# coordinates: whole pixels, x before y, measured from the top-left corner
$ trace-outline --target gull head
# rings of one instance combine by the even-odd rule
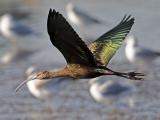
[[[13,38],[13,32],[12,34],[11,29],[14,25],[15,27],[15,21],[13,17],[9,14],[5,14],[1,16],[0,21],[0,31],[3,36],[11,38],[10,37],[12,36]]]
[[[129,46],[137,46],[138,42],[136,37],[132,35],[130,36],[128,36],[125,41],[126,45]]]
[[[12,15],[8,14],[5,14],[1,16],[1,20],[3,20],[8,21],[13,19]]]
[[[0,21],[1,23],[9,25],[10,24],[15,20],[13,19],[12,15],[8,14],[5,14],[1,16]]]
[[[70,2],[66,5],[66,9],[67,11],[75,9],[74,8],[74,4],[71,2]]]

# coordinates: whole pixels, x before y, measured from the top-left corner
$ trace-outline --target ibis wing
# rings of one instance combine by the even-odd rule
[[[134,23],[134,18],[131,18],[131,16],[124,16],[124,17],[120,23],[115,27],[109,31],[104,34],[96,40],[89,45],[89,48],[93,54],[98,63],[103,64],[101,65],[106,65],[108,64],[110,60],[116,52],[120,46],[121,46],[123,41],[127,35],[130,31],[132,26]]]
[[[73,64],[90,65],[92,65],[90,66],[96,65],[94,58],[92,53],[87,46],[81,39],[73,29],[62,15],[54,10],[52,10],[50,9],[48,17],[47,27],[48,29],[48,33],[50,37],[50,39],[53,45],[62,53],[65,58],[68,64]]]

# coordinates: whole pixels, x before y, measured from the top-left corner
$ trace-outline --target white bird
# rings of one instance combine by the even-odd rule
[[[78,26],[80,25],[82,25],[80,26],[85,25],[100,24],[103,22],[99,20],[86,13],[86,12],[79,8],[74,5],[73,3],[69,2],[66,7],[67,15],[69,20],[74,24]]]
[[[12,15],[8,14],[5,14],[1,16],[0,21],[0,33],[5,37],[11,40],[15,39],[18,35],[19,36],[23,37],[29,35],[38,35],[38,33],[37,33],[31,29],[31,28],[26,25],[21,23],[21,22],[16,20]]]
[[[90,87],[90,92],[93,98],[98,102],[100,102],[106,104],[110,104],[117,103],[121,101],[124,101],[126,105],[132,108],[133,108],[135,103],[134,101],[133,94],[134,94],[136,90],[134,86],[130,83],[122,83],[115,81],[111,80],[107,80],[107,82],[105,79],[99,78],[94,78],[89,81]]]
[[[139,66],[137,67],[141,67],[142,71],[143,69],[146,70],[147,70],[147,68],[151,67],[152,64],[154,60],[160,56],[160,52],[158,52],[148,49],[150,48],[145,48],[141,46],[138,45],[138,42],[136,37],[132,36],[128,36],[126,39],[126,43],[125,52],[126,58],[132,63]]]
[[[1,16],[0,21],[0,34],[4,37],[8,39],[11,43],[11,47],[10,48],[6,54],[0,58],[0,63],[3,64],[7,64],[11,62],[11,61],[18,60],[20,58],[25,58],[29,55],[35,51],[36,47],[32,45],[33,41],[29,40],[23,40],[19,41],[15,40],[19,37],[20,37],[24,39],[25,36],[32,35],[36,35],[34,36],[40,35],[34,31],[29,27],[27,25],[23,24],[22,23],[17,21],[12,15],[8,14],[5,14]]]
[[[62,78],[54,78],[54,80],[49,79],[44,81],[45,80],[35,79],[37,80],[32,80],[27,82],[27,86],[31,94],[37,98],[41,100],[45,100],[48,101],[48,107],[49,105],[52,110],[52,106],[53,107],[57,109],[63,104],[65,100],[61,100],[59,96],[63,94],[64,92],[64,91],[69,84],[72,84],[69,82],[73,82],[70,77],[70,80],[69,78],[65,78],[61,77]],[[27,69],[26,74],[28,76],[34,72],[35,72],[36,68],[33,66],[32,66]],[[66,80],[67,79],[69,80]]]

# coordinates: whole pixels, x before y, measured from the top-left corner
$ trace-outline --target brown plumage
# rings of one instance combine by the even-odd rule
[[[44,71],[36,73],[33,74],[29,76],[27,80],[20,84],[17,88],[17,90],[25,83],[30,80],[39,79],[49,79],[57,77],[70,77],[75,79],[84,78],[92,78],[97,77],[103,75],[114,75],[130,79],[138,80],[142,79],[143,74],[139,73],[132,72],[126,73],[117,72],[109,69],[106,66],[112,57],[116,52],[121,45],[124,39],[129,32],[134,22],[134,18],[130,18],[130,16],[126,17],[126,15],[119,24],[111,30],[102,35],[101,37],[96,40],[87,47],[87,46],[77,34],[65,19],[60,13],[50,9],[48,17],[47,26],[49,36],[52,43],[63,55],[67,61],[67,65],[62,69],[58,71]]]

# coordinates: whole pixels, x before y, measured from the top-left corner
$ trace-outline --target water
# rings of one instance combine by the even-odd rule
[[[95,102],[92,98],[89,93],[89,86],[87,80],[82,80],[73,82],[73,84],[69,85],[61,95],[57,93],[56,98],[53,104],[60,104],[59,108],[54,108],[54,106],[52,111],[48,107],[48,103],[45,101],[38,100],[31,95],[25,86],[20,92],[16,93],[14,91],[16,87],[19,83],[25,79],[24,74],[25,70],[32,64],[43,65],[50,65],[59,64],[64,65],[65,61],[63,57],[56,48],[53,47],[49,40],[46,30],[46,24],[47,16],[49,8],[54,8],[59,11],[66,16],[65,10],[65,6],[68,1],[66,0],[61,1],[57,0],[52,1],[48,0],[40,1],[39,5],[28,20],[24,20],[24,22],[29,23],[34,29],[39,30],[42,34],[42,36],[38,38],[32,36],[25,38],[19,38],[19,45],[27,48],[30,47],[34,52],[31,56],[24,60],[14,61],[10,64],[6,66],[2,66],[0,70],[0,107],[0,119],[5,120],[11,120],[9,119],[18,120],[16,119],[25,120],[29,119],[38,120],[48,120],[53,119],[58,120],[69,119],[91,119],[95,120],[99,119],[104,120],[108,119],[111,120],[115,119],[122,120],[128,120],[132,119],[141,120],[151,120],[160,119],[160,87],[159,77],[147,77],[144,81],[140,82],[131,81],[138,86],[138,91],[135,95],[136,99],[136,103],[135,108],[130,109],[126,107],[119,108],[113,105],[107,106],[103,104]],[[136,0],[132,1],[124,0],[119,1],[117,0],[100,0],[102,1],[93,0],[79,1],[81,0],[77,1],[77,5],[91,13],[104,21],[106,21],[106,25],[98,26],[94,26],[86,28],[86,30],[88,37],[95,38],[97,37],[114,26],[120,21],[124,14],[130,14],[135,17],[135,23],[131,33],[136,35],[139,39],[141,44],[156,50],[159,50],[159,39],[160,29],[159,25],[160,15],[158,11],[160,10],[160,1],[156,0],[148,1],[142,0],[140,1]],[[121,48],[112,60],[110,65],[113,69],[118,70],[126,71],[134,69],[127,61],[124,56],[123,48]],[[115,77],[106,77],[106,79],[111,79],[126,81],[121,78]],[[0,39],[8,48],[9,43],[2,38]],[[154,70],[158,73],[160,71],[158,63],[157,64]],[[7,49],[1,49],[0,55],[4,54]],[[10,2],[9,0],[5,5],[5,10]],[[74,26],[78,32],[81,30]],[[4,2],[1,5],[3,6]]]

